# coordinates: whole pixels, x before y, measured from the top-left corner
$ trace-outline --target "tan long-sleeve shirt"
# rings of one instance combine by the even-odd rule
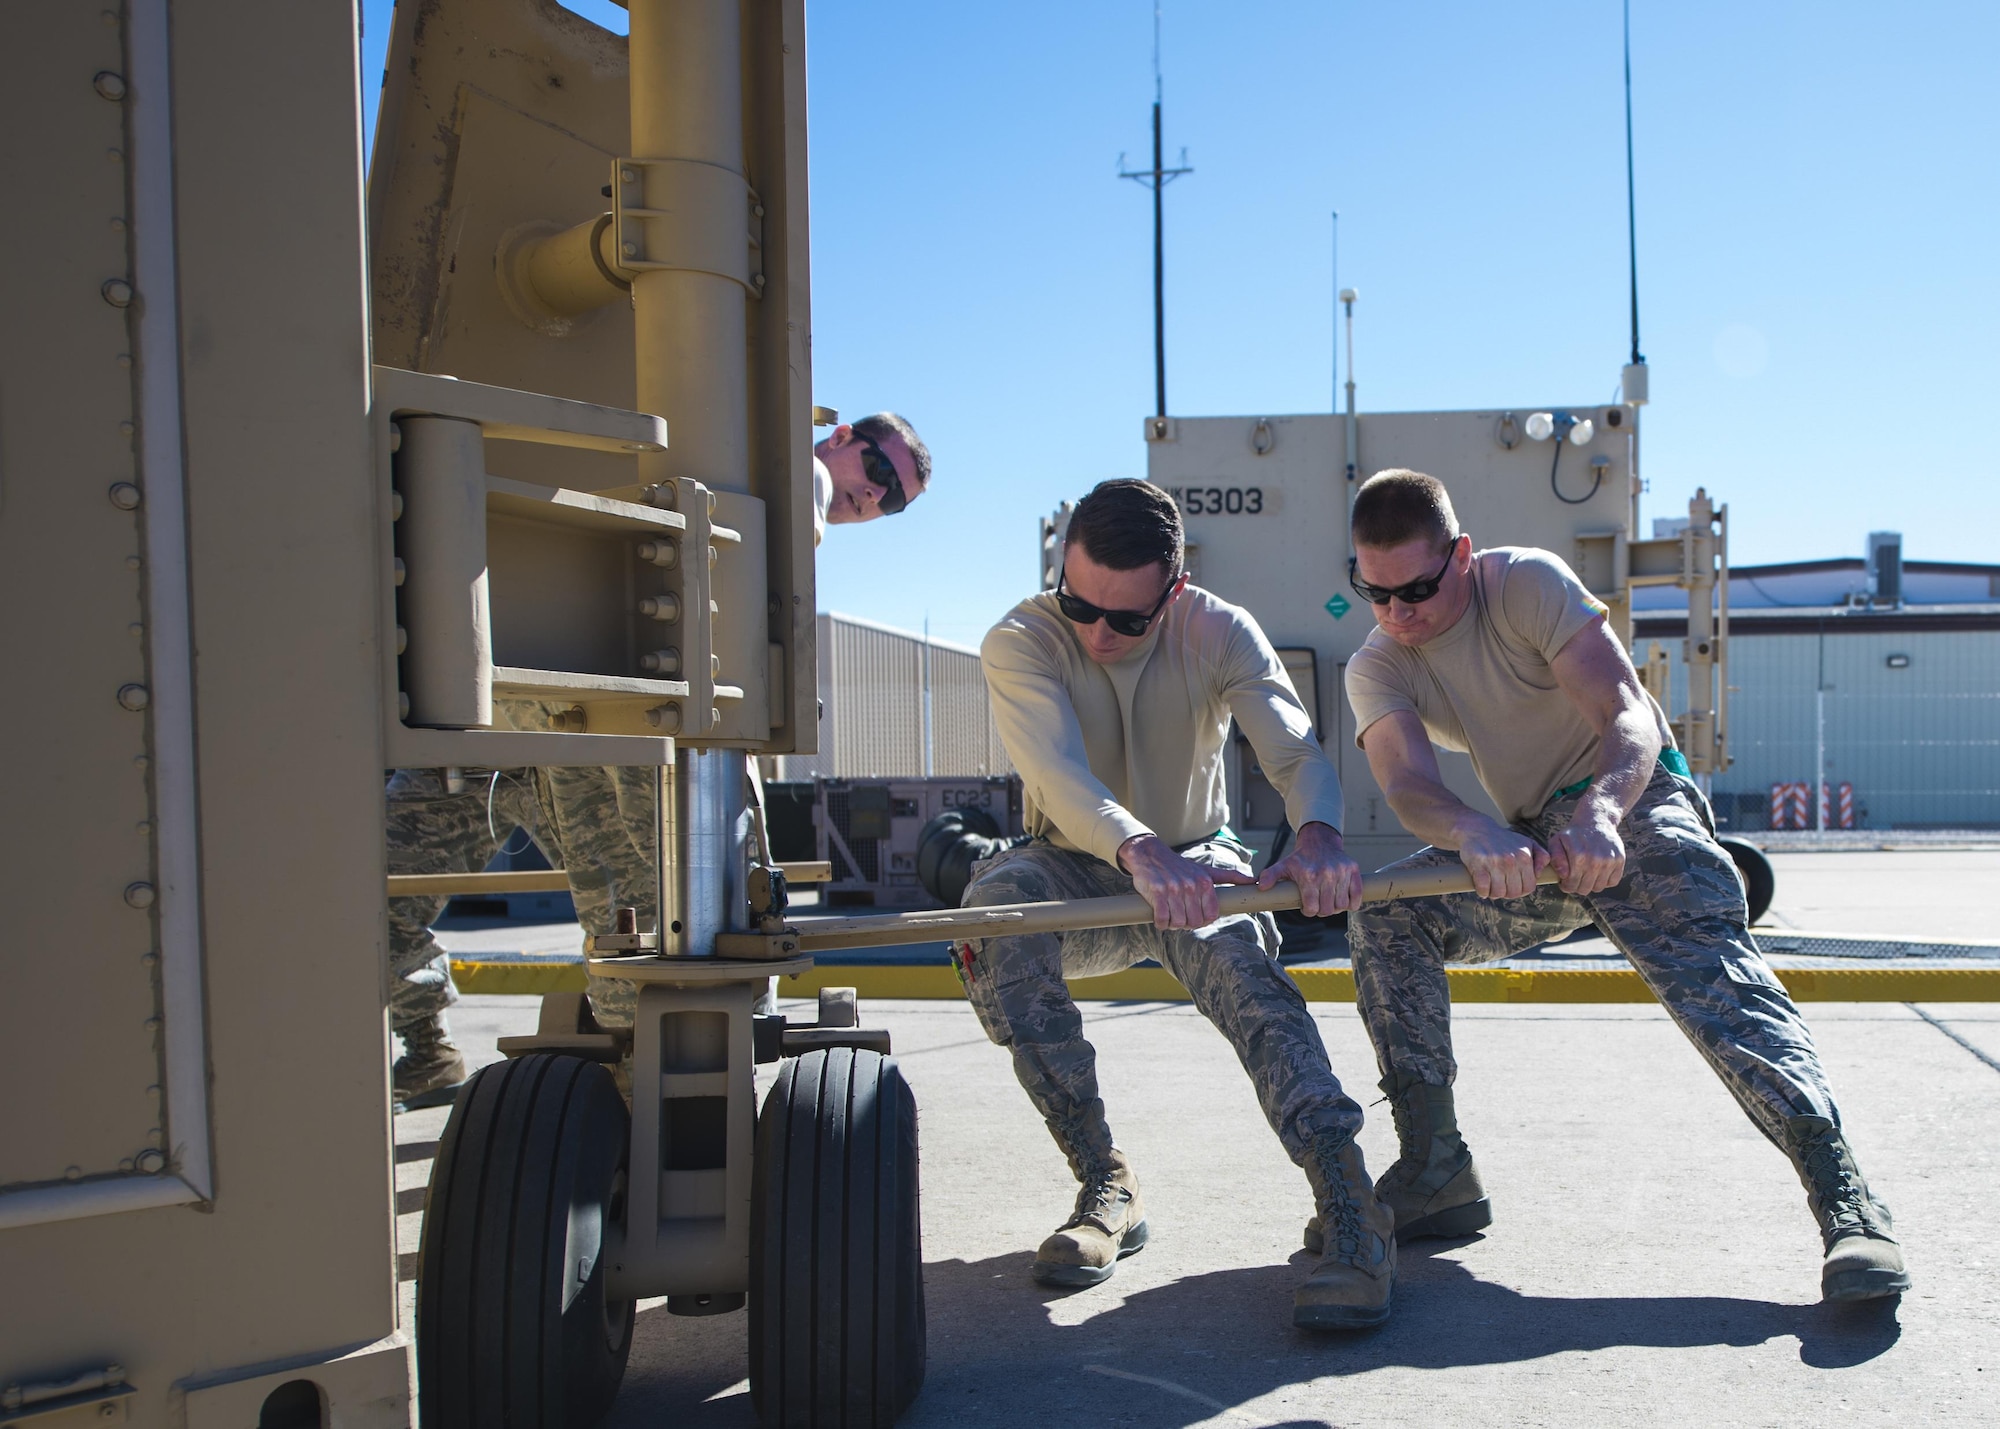
[[[1132,654],[1116,664],[1100,665],[1089,657],[1048,592],[1023,600],[989,632],[981,648],[982,664],[999,733],[1025,784],[1025,826],[1030,833],[1114,864],[1121,844],[1149,831],[1173,846],[1199,840],[1227,825],[1223,756],[1231,717],[1243,730],[1296,829],[1313,820],[1340,828],[1343,803],[1336,770],[1312,732],[1310,719],[1268,640],[1247,612],[1191,585],[1167,608]]]

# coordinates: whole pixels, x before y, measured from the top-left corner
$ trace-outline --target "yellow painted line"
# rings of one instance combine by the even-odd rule
[[[586,979],[582,962],[483,962],[453,959],[450,964],[453,983],[464,993],[512,995],[538,995],[551,992],[585,991]]]
[[[1781,969],[1777,973],[1796,1001],[1893,1002],[2000,1001],[2000,967],[1964,969],[1917,968]],[[1655,999],[1636,972],[1629,969],[1482,969],[1448,970],[1451,995],[1455,1002],[1569,1004],[1649,1003]],[[898,999],[958,999],[964,994],[955,971],[947,965],[828,965],[781,980],[781,996],[809,996],[826,986],[852,986],[864,997]],[[455,984],[466,993],[523,994],[584,990],[585,980],[580,962],[494,963],[465,959],[450,963]],[[1162,968],[1135,968],[1107,976],[1074,980],[1070,989],[1078,1000],[1186,1001],[1188,992]],[[1308,1002],[1354,1002],[1355,992],[1351,971],[1332,968],[1288,969]]]

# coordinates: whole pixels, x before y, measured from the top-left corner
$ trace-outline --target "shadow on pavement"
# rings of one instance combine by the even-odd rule
[[[1345,1335],[1308,1333],[1290,1326],[1291,1293],[1311,1262],[1302,1252],[1291,1263],[1214,1272],[1138,1290],[1120,1302],[1118,1281],[1090,1290],[1053,1295],[1029,1281],[1030,1250],[978,1261],[937,1261],[925,1266],[931,1359],[925,1390],[902,1423],[908,1425],[1041,1422],[1136,1423],[1172,1429],[1216,1419],[1274,1429],[1309,1429],[1334,1422],[1310,1417],[1274,1421],[1238,1408],[1276,1390],[1388,1367],[1435,1369],[1511,1363],[1617,1347],[1748,1347],[1791,1336],[1805,1365],[1827,1370],[1854,1367],[1887,1353],[1901,1335],[1893,1300],[1849,1307],[1794,1305],[1719,1296],[1537,1297],[1480,1280],[1461,1264],[1432,1253],[1449,1242],[1402,1249],[1395,1316],[1379,1331]],[[608,1426],[651,1424],[671,1406],[677,1424],[722,1426],[754,1424],[744,1377],[747,1317],[737,1314],[706,1320],[672,1319],[661,1308],[641,1318],[631,1374]],[[1053,1301],[1101,1297],[1108,1307],[1081,1324],[1051,1323]]]

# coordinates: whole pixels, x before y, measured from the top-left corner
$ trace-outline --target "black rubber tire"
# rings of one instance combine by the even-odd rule
[[[418,1274],[417,1339],[421,1419],[427,1429],[589,1429],[603,1418],[617,1395],[631,1345],[636,1303],[607,1300],[603,1232],[622,1215],[630,1117],[606,1068],[574,1057],[536,1054],[486,1066],[464,1085],[441,1140],[426,1201]]]
[[[999,825],[987,811],[975,809],[948,809],[926,822],[917,839],[917,870],[920,887],[945,906],[959,907],[974,863],[1006,846],[1009,841],[1001,839]]]
[[[1748,911],[1747,923],[1753,925],[1762,919],[1772,903],[1775,893],[1775,871],[1762,850],[1743,840],[1724,836],[1717,840],[1736,865],[1744,886]]]
[[[918,1195],[917,1117],[914,1100],[895,1060],[871,1051],[837,1048],[805,1054],[784,1064],[760,1112],[753,1166],[749,1378],[754,1408],[765,1425],[825,1429],[887,1429],[921,1388],[927,1358]]]

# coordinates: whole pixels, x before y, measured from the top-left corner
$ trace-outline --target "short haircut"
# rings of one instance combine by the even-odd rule
[[[1113,479],[1098,484],[1073,508],[1065,540],[1079,544],[1092,561],[1114,571],[1138,570],[1156,563],[1163,566],[1170,578],[1181,574],[1184,552],[1184,532],[1179,510],[1173,498],[1164,489],[1139,479]]]
[[[887,437],[893,436],[901,440],[911,454],[917,488],[926,491],[931,480],[932,460],[927,447],[908,421],[899,414],[886,411],[857,419],[850,427],[858,435],[880,443]]]
[[[1459,536],[1459,526],[1448,495],[1442,483],[1433,477],[1410,469],[1389,469],[1377,473],[1361,485],[1353,500],[1350,522],[1352,544],[1382,549],[1398,546],[1422,538],[1443,549]]]

